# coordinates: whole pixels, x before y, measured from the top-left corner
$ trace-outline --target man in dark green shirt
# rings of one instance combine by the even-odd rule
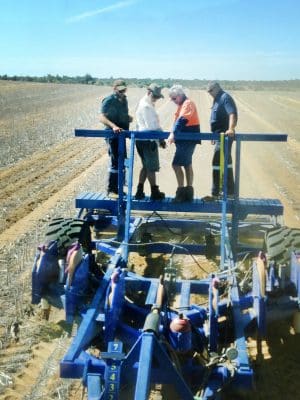
[[[128,130],[132,118],[129,114],[126,93],[127,88],[126,83],[122,80],[116,80],[113,85],[114,93],[104,99],[102,102],[100,114],[100,120],[106,127],[106,129],[112,130],[116,134],[114,138],[108,139],[110,162],[109,174],[107,191],[108,193],[118,194],[118,157],[119,145],[118,134],[123,130]]]

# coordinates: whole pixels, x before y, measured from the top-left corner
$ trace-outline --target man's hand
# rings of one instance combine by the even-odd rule
[[[159,146],[164,149],[166,148],[166,141],[164,139],[160,139],[159,142]]]
[[[235,129],[233,128],[229,128],[225,133],[225,135],[230,136],[228,137],[233,137],[235,134]]]
[[[114,133],[120,133],[123,129],[119,127],[116,125],[112,125],[112,130],[113,128]]]
[[[175,142],[174,134],[172,131],[167,139],[167,144],[170,145]]]

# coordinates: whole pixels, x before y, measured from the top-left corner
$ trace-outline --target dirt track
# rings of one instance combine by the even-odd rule
[[[16,285],[25,288],[22,296],[24,308],[29,302],[29,273],[35,246],[42,237],[44,226],[52,216],[76,215],[73,204],[75,194],[85,190],[104,191],[107,165],[106,149],[102,140],[73,138],[73,128],[99,128],[97,113],[99,99],[110,92],[110,88],[69,85],[56,85],[0,82],[0,137],[1,141],[0,158],[0,254],[2,281],[9,282],[8,287],[15,291]],[[236,92],[232,93],[239,108],[238,132],[280,132],[289,134],[288,143],[248,143],[242,146],[241,197],[264,197],[279,198],[285,206],[285,224],[300,228],[300,93],[290,92]],[[268,370],[279,376],[284,370],[286,360],[282,360],[282,354],[290,351],[289,377],[275,382],[272,399],[293,398],[290,383],[293,377],[297,380],[295,369],[299,369],[299,360],[292,357],[292,353],[300,349],[299,338],[291,334],[287,322],[283,326],[277,327],[278,335],[269,342],[273,355],[266,364],[270,369],[265,368],[261,379],[260,394],[257,398],[268,399],[268,386],[274,378]],[[1,357],[18,351],[31,357],[24,349],[24,343],[28,346],[43,346],[43,353],[35,350],[37,377],[54,350],[58,352],[55,340],[48,345],[41,344],[38,336],[32,344],[28,344],[28,337],[38,335],[32,325],[39,325],[39,330],[43,329],[36,315],[28,318],[21,329],[20,342],[17,346],[11,345],[0,353]],[[212,146],[207,142],[197,147],[194,159],[196,197],[202,197],[210,192]],[[24,398],[24,393],[30,393],[37,379],[26,372],[26,368],[22,368],[11,374],[15,379],[15,388],[5,393],[0,397],[6,400]],[[22,306],[5,294],[5,290],[1,287],[0,300],[1,311],[0,320],[0,337],[5,346],[7,337],[5,329],[16,313],[22,311]],[[175,148],[161,150],[161,171],[158,178],[160,187],[169,195],[174,195],[176,188],[175,178],[169,164]],[[209,118],[211,99],[205,91],[192,91],[189,96],[197,102],[203,132],[209,132]],[[157,104],[163,129],[169,131],[175,106],[166,97]],[[135,88],[128,91],[129,104],[133,115],[137,101],[145,92],[141,89]],[[56,335],[49,329],[48,337],[52,338]],[[52,322],[57,322],[61,317],[56,314]],[[18,380],[17,374],[25,377]],[[282,364],[275,365],[276,360]]]

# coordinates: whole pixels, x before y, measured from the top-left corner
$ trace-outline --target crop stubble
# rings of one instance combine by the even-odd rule
[[[29,301],[29,273],[36,240],[41,239],[44,227],[51,216],[56,216],[57,208],[62,212],[71,212],[72,202],[68,202],[65,208],[57,205],[65,195],[66,187],[72,194],[85,189],[84,183],[79,183],[78,176],[86,180],[89,190],[105,190],[106,163],[105,146],[101,140],[73,138],[73,128],[99,128],[97,113],[100,99],[110,92],[111,88],[76,85],[61,85],[9,82],[0,82],[0,137],[1,141],[0,156],[0,222],[1,282],[5,283],[0,292],[0,335],[4,349],[0,350],[5,360],[12,360],[15,353],[21,355],[14,365],[18,367],[14,373],[6,372],[16,380],[14,389],[3,393],[0,397],[6,400],[24,398],[24,393],[30,393],[37,382],[39,373],[47,364],[56,347],[60,347],[50,326],[48,336],[55,338],[46,345],[41,340],[44,326],[37,316],[27,316],[24,311]],[[285,207],[287,225],[300,227],[300,179],[299,175],[300,151],[300,94],[296,92],[237,92],[233,93],[238,105],[240,115],[238,132],[285,132],[289,134],[288,144],[251,144],[243,146],[242,160],[241,191],[243,196],[280,198]],[[263,364],[258,366],[257,392],[253,398],[262,399],[288,399],[300,389],[298,358],[293,356],[300,350],[299,337],[290,333],[289,320],[275,326],[267,344],[270,355]],[[195,171],[195,188],[197,197],[208,194],[210,187],[210,165],[212,146],[207,142],[197,148],[194,159]],[[169,165],[174,149],[161,150],[161,171],[158,177],[161,189],[171,196],[175,193],[176,183]],[[202,131],[208,132],[211,100],[205,91],[191,91],[190,95],[197,103],[200,114]],[[157,104],[162,126],[166,130],[170,130],[174,108],[166,97]],[[20,343],[12,344],[5,330],[16,314],[23,319],[20,335]],[[133,116],[137,101],[145,93],[141,88],[128,89],[129,105]],[[48,399],[56,393],[47,377],[42,390],[48,390]],[[33,353],[35,357],[34,363],[37,374],[31,374]],[[14,290],[22,300],[22,305],[11,294]],[[52,324],[60,314],[54,314]],[[89,176],[83,174],[88,167]],[[44,350],[39,353],[39,345]]]

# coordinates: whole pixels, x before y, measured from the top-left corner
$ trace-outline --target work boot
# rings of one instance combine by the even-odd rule
[[[190,202],[194,201],[193,200],[194,194],[194,190],[193,186],[187,186],[183,189],[185,189],[185,201]]]
[[[220,196],[220,194],[219,190],[214,188],[211,193],[212,197],[216,198]]]
[[[173,200],[172,201],[172,202],[177,203],[185,202],[186,201],[185,198],[185,191],[186,193],[185,187],[178,187],[176,191],[176,194]]]
[[[161,192],[160,191],[158,186],[156,185],[155,185],[151,187],[151,194],[150,199],[153,200],[163,200],[165,197],[165,193]]]
[[[141,200],[145,198],[145,194],[143,190],[143,184],[138,184],[137,189],[135,196],[135,200]]]
[[[50,307],[46,309],[42,309],[42,319],[46,320],[47,321],[49,320],[50,312]]]
[[[118,193],[117,191],[107,190],[107,191],[106,195],[111,198],[115,199],[118,198]]]

